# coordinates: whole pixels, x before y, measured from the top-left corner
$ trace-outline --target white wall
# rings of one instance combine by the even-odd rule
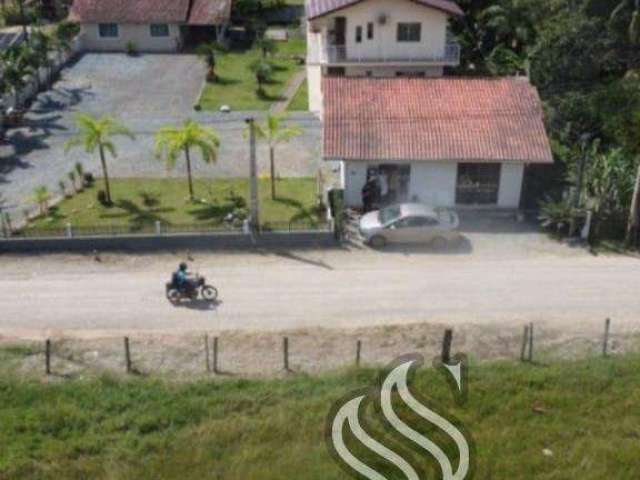
[[[309,100],[309,109],[311,112],[322,113],[323,109],[322,79],[322,67],[319,65],[307,65],[307,72],[308,92]]]
[[[435,207],[451,207],[455,206],[455,197],[457,174],[457,164],[453,163],[413,163],[411,166],[411,173],[409,189],[410,193],[409,198],[417,197],[417,201]]]
[[[178,50],[180,37],[180,25],[169,24],[169,37],[151,37],[150,24],[119,24],[119,36],[116,38],[103,38],[99,37],[99,29],[97,24],[83,24],[81,29],[80,38],[83,49],[90,51],[126,51],[128,42],[132,42],[136,45],[136,49],[141,52],[172,52]]]
[[[506,208],[518,208],[520,204],[522,183],[523,181],[524,165],[520,164],[513,164],[503,163],[501,167],[500,184],[499,191],[498,206]]]
[[[351,207],[362,207],[362,189],[365,184],[368,164],[365,162],[344,162],[344,197],[345,205]]]
[[[448,15],[438,10],[420,5],[408,0],[368,0],[313,21],[311,25],[314,30],[318,30],[322,33],[313,34],[309,29],[309,43],[316,47],[320,41],[319,36],[323,35],[326,42],[329,29],[333,28],[334,17],[343,16],[347,18],[346,45],[348,58],[354,56],[365,58],[399,58],[443,55],[445,50]],[[397,42],[397,24],[418,22],[422,24],[420,42]],[[374,23],[374,33],[372,40],[367,39],[367,25],[370,21]],[[361,43],[356,43],[356,26],[361,26],[363,33]],[[379,24],[378,19],[381,14],[385,14],[387,19],[384,25]]]
[[[423,72],[425,77],[441,77],[443,74],[443,67],[430,67],[420,66],[416,67],[396,66],[377,66],[349,66],[345,67],[345,75],[360,77],[367,76],[367,72],[371,72],[371,76],[376,77],[395,77],[397,72],[411,73],[415,74]]]

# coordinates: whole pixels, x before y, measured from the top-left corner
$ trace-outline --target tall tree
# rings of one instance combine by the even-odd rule
[[[67,142],[65,146],[66,151],[76,147],[82,147],[88,153],[99,152],[105,187],[105,198],[108,205],[112,204],[112,200],[106,158],[107,152],[113,157],[117,157],[117,151],[112,138],[119,136],[123,136],[134,140],[135,136],[131,131],[114,119],[108,116],[97,118],[87,114],[79,114],[76,118],[76,122],[79,133]]]
[[[276,175],[275,168],[275,149],[280,144],[288,141],[297,136],[301,135],[302,131],[295,125],[289,126],[285,125],[286,115],[275,115],[269,114],[264,123],[256,125],[256,134],[258,139],[261,139],[267,143],[269,147],[270,161],[270,169],[271,193],[272,199],[276,199],[276,186],[275,179]]]
[[[612,23],[614,22],[623,16],[627,12],[632,12],[628,26],[628,37],[631,44],[636,45],[640,42],[640,0],[621,0],[620,2],[612,12],[610,18]]]
[[[206,163],[216,162],[220,143],[219,138],[215,130],[203,126],[192,120],[187,120],[182,127],[166,127],[161,129],[156,136],[156,154],[159,158],[166,157],[166,161],[169,168],[173,168],[181,154],[185,156],[187,171],[189,191],[191,201],[195,200],[192,175],[191,154],[191,149],[199,149],[202,160]]]
[[[14,101],[16,108],[22,108],[22,99],[20,95],[27,83],[27,77],[35,72],[34,65],[37,65],[34,59],[33,50],[25,43],[12,46],[0,53],[0,66],[2,71],[1,86],[3,93],[9,93],[14,97]]]

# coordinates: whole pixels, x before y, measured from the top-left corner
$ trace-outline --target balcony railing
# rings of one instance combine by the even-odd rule
[[[387,63],[406,64],[427,64],[453,66],[459,65],[460,61],[460,45],[457,43],[447,43],[443,54],[433,54],[429,52],[405,55],[391,54],[372,54],[368,52],[349,49],[345,46],[325,46],[324,48],[310,49],[308,63],[317,63],[327,65],[358,64],[383,64]]]

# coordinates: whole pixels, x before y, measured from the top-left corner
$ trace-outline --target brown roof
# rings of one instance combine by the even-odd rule
[[[212,25],[225,23],[229,20],[231,13],[232,0],[193,0],[188,21],[189,25]]]
[[[324,107],[324,158],[331,159],[401,161],[403,160],[493,162],[552,163],[553,159],[543,120],[543,112],[537,91],[527,80],[518,78],[487,79],[451,78],[365,78],[327,77],[323,79]]]
[[[82,23],[98,23],[103,22],[126,23],[177,23],[210,24],[223,23],[229,19],[231,6],[231,0],[74,0],[70,15],[72,20]]]
[[[367,0],[306,0],[306,14],[308,19],[311,20],[354,5]],[[452,0],[410,0],[416,3],[439,10],[452,15],[461,16],[464,14],[460,7]]]

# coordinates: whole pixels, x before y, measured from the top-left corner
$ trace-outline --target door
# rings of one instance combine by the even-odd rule
[[[342,60],[346,59],[346,37],[347,21],[346,17],[335,17],[334,38],[334,44],[336,51],[336,56],[338,60]]]
[[[501,164],[461,164],[458,165],[458,172],[456,192],[456,203],[462,205],[497,205],[500,180]]]
[[[381,194],[382,198],[382,203],[385,205],[396,203],[402,203],[409,200],[409,189],[411,170],[410,165],[383,164],[378,167],[378,174],[380,177],[380,182],[383,186]]]

